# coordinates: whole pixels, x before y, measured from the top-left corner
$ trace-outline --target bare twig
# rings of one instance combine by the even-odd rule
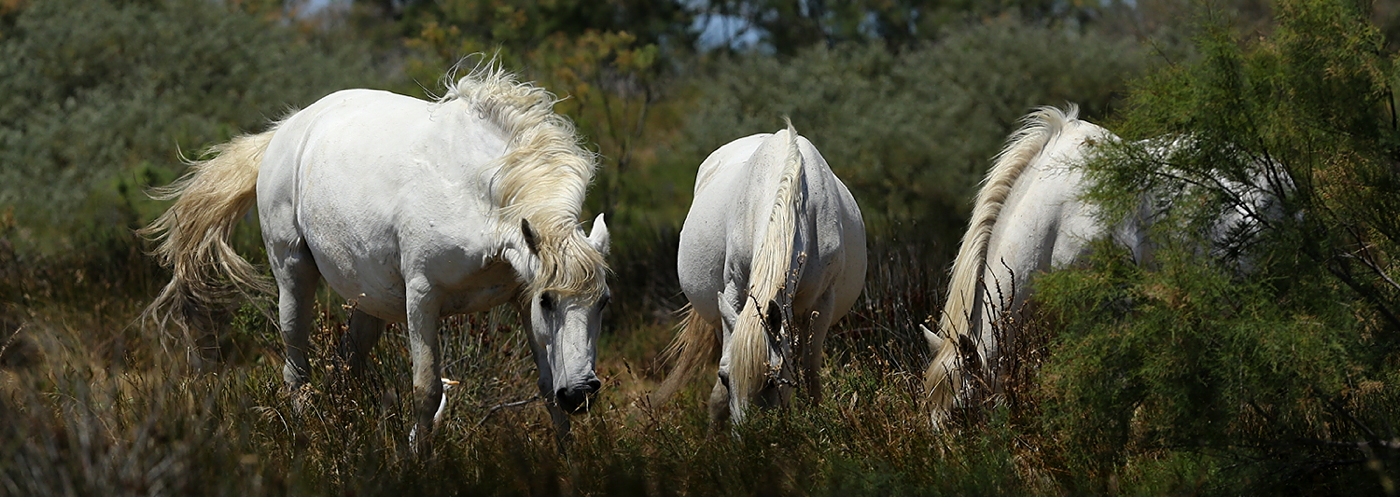
[[[15,341],[19,334],[26,326],[22,325],[15,329],[6,339],[4,343],[0,345],[0,358],[3,358],[5,353]]]
[[[1371,428],[1360,421],[1348,410],[1335,399],[1330,398],[1326,400],[1337,412],[1343,415],[1355,426],[1365,432],[1369,440],[1374,444],[1380,442],[1380,438]]]
[[[1397,290],[1400,290],[1400,285],[1376,265],[1371,254],[1371,248],[1374,246],[1370,244],[1364,244],[1357,252],[1362,255],[1358,255],[1351,253],[1343,254],[1343,257],[1357,260],[1370,269],[1379,277],[1384,281]],[[1353,237],[1359,239],[1359,235],[1353,233]]]
[[[489,418],[493,414],[501,409],[517,407],[526,405],[543,399],[539,395],[528,399],[518,401],[499,404],[488,409],[486,413],[476,425],[479,429]]]

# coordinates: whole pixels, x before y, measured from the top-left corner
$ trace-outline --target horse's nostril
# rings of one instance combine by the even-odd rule
[[[560,408],[567,412],[573,413],[587,411],[589,406],[588,397],[589,392],[584,388],[562,388],[556,391],[556,400]]]
[[[600,390],[601,386],[601,382],[597,379],[591,379],[586,382],[587,392],[590,393],[594,393]]]

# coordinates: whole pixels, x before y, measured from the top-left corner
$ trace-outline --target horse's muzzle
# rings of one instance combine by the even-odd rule
[[[559,389],[556,393],[556,400],[559,406],[565,411],[571,413],[580,413],[587,412],[591,403],[591,397],[601,388],[601,382],[595,378],[587,381],[582,384]]]

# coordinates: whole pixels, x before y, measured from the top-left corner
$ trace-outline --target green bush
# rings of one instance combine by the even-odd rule
[[[1129,139],[1173,139],[1177,145],[1166,158],[1145,151],[1161,141],[1130,141],[1108,147],[1088,167],[1098,183],[1090,196],[1105,206],[1104,219],[1120,219],[1134,210],[1143,196],[1173,199],[1172,207],[1158,214],[1152,237],[1159,247],[1152,259],[1135,266],[1121,250],[1105,246],[1091,267],[1051,274],[1036,283],[1048,322],[1062,330],[1042,374],[1044,429],[1057,434],[1070,467],[1095,476],[1099,485],[1126,478],[1143,487],[1172,480],[1199,491],[1239,494],[1301,487],[1305,493],[1349,493],[1360,489],[1393,492],[1397,460],[1394,424],[1400,412],[1394,386],[1400,341],[1400,267],[1393,258],[1399,245],[1400,127],[1396,126],[1394,56],[1363,11],[1348,3],[1302,0],[1278,4],[1278,29],[1269,36],[1242,42],[1210,15],[1198,40],[1201,60],[1168,68],[1139,83],[1115,129]],[[1209,236],[1220,212],[1259,207],[1239,196],[1243,192],[1275,199],[1251,214],[1262,231],[1215,241]]]
[[[700,86],[704,94],[686,129],[685,144],[698,159],[733,138],[779,129],[782,116],[790,116],[799,133],[812,139],[837,174],[852,190],[872,231],[953,245],[961,234],[979,180],[1016,120],[1035,106],[1078,102],[1089,116],[1106,116],[1119,89],[1146,67],[1148,57],[1133,44],[1066,27],[1043,27],[1005,17],[952,32],[944,39],[894,55],[881,45],[850,44],[806,49],[789,60],[756,54],[716,63],[724,67]]]
[[[203,148],[238,133],[261,130],[266,123],[335,89],[373,83],[367,53],[353,43],[328,48],[276,21],[260,18],[224,3],[197,0],[93,1],[56,0],[24,3],[18,12],[0,19],[0,182],[0,209],[13,209],[18,229],[11,239],[21,252],[57,253],[113,239],[132,239],[129,230],[147,221],[163,207],[144,200],[143,188],[167,183],[183,170],[178,154],[197,155]]]

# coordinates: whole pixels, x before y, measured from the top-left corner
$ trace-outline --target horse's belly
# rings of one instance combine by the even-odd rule
[[[677,256],[677,265],[679,281],[682,290],[697,313],[708,321],[717,321],[719,316],[716,295],[724,290],[725,238],[723,229],[710,219],[699,219],[692,214],[682,229]]]
[[[357,257],[343,247],[328,247],[307,241],[316,260],[318,268],[330,288],[359,310],[388,321],[398,322],[406,320],[406,304],[404,279],[398,267],[397,254],[383,254]]]
[[[366,313],[393,322],[405,321],[407,316],[406,278],[403,272],[399,251],[386,247],[371,251],[357,251],[353,248],[360,244],[348,243],[344,240],[315,240],[309,237],[307,241],[324,279],[335,292]],[[518,290],[520,284],[509,264],[501,260],[478,266],[467,262],[481,260],[480,256],[466,256],[455,252],[441,253],[420,262],[407,264],[415,279],[421,276],[429,282],[428,292],[440,303],[439,314],[444,316],[485,310],[508,301]]]

